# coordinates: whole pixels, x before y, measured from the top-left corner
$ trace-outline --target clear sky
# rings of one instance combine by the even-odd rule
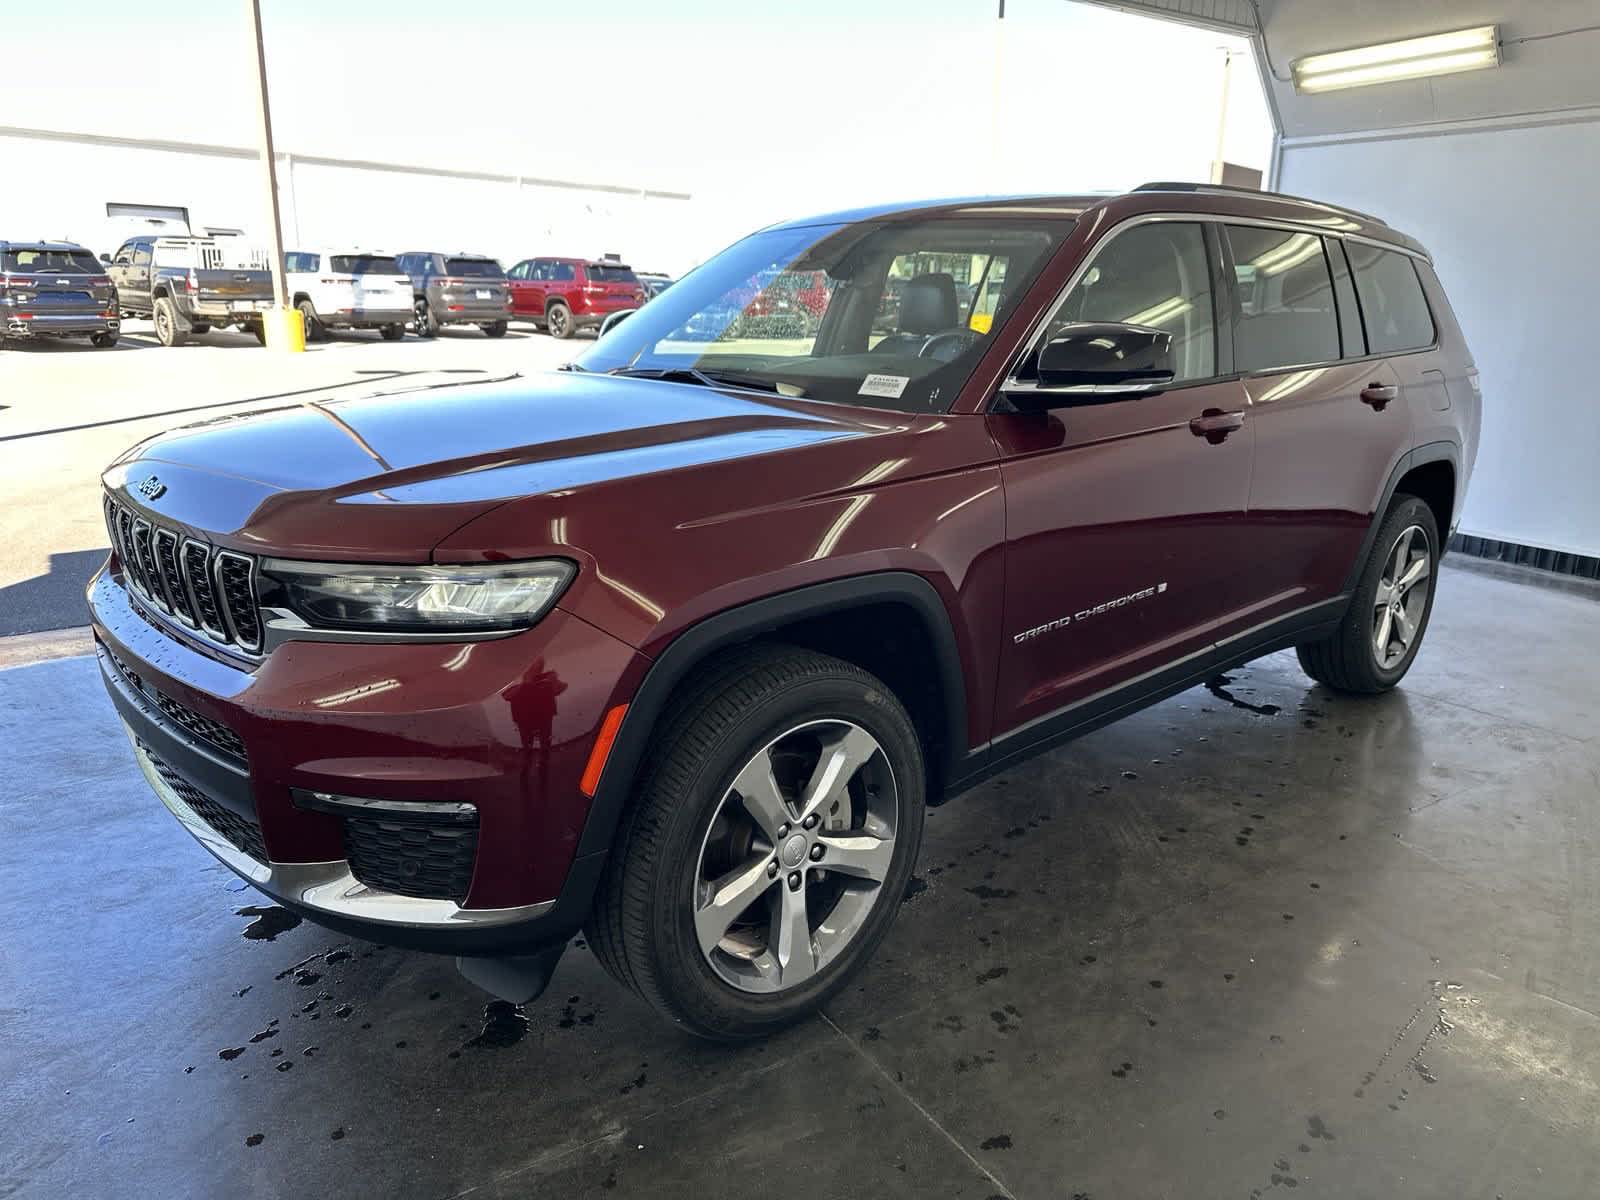
[[[859,203],[921,196],[1117,188],[1155,177],[1204,179],[1216,146],[1224,45],[1242,46],[1224,36],[1061,0],[1008,0],[1003,37],[997,34],[994,0],[596,0],[562,4],[524,0],[262,0],[279,149],[661,187],[696,193],[697,207],[730,237],[773,219]],[[78,0],[41,4],[11,0],[3,16],[7,69],[0,73],[0,123],[251,145],[254,116],[243,0]],[[1247,56],[1234,64],[1228,157],[1264,167],[1271,134],[1253,64]]]

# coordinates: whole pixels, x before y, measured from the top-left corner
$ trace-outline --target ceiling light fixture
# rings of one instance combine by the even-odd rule
[[[1303,57],[1291,63],[1295,87],[1302,93],[1312,93],[1497,67],[1500,63],[1500,42],[1497,24]]]

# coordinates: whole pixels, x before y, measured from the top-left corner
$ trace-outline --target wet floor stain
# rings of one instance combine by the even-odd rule
[[[999,888],[984,884],[980,884],[964,890],[984,901],[1013,898],[1016,894],[1013,889]]]
[[[985,1139],[980,1144],[980,1148],[984,1150],[1009,1150],[1014,1146],[1011,1136],[1007,1134],[998,1134]]]
[[[913,875],[908,881],[903,896],[903,901],[908,903],[928,890],[929,885],[924,878]]]
[[[496,1050],[509,1048],[522,1041],[527,1034],[529,1023],[522,1006],[503,1000],[496,999],[485,1005],[480,1033],[463,1044],[463,1049]]]
[[[246,1047],[241,1046],[222,1049],[218,1053],[218,1057],[223,1061],[231,1061],[238,1058],[245,1053]]]
[[[637,1076],[629,1083],[619,1089],[619,1095],[627,1095],[634,1091],[642,1089],[647,1084],[647,1071],[648,1063],[641,1063]]]
[[[1314,1114],[1307,1117],[1307,1134],[1309,1138],[1330,1141],[1336,1140],[1334,1136],[1328,1129],[1323,1118]]]
[[[264,1140],[264,1134],[258,1132],[250,1135],[245,1139],[245,1145],[252,1148],[260,1145]]]
[[[981,984],[994,981],[1008,974],[1009,970],[1008,966],[996,966],[975,976],[975,982]]]
[[[1111,1073],[1116,1078],[1125,1078],[1132,1072],[1134,1064],[1130,1061],[1122,1061],[1118,1067],[1113,1069]]]
[[[341,1126],[331,1131],[329,1135],[330,1139],[335,1141],[342,1140],[346,1137],[346,1130]]]
[[[253,918],[253,922],[242,931],[242,936],[249,940],[273,941],[281,934],[298,927],[302,922],[302,917],[280,906],[266,906],[248,905],[235,910],[235,915]]]
[[[1277,715],[1281,710],[1280,706],[1268,703],[1254,704],[1242,699],[1227,689],[1236,682],[1236,677],[1225,674],[1220,674],[1206,681],[1205,687],[1213,695],[1240,709],[1264,716]]]
[[[574,995],[569,997],[563,1008],[557,1023],[559,1028],[568,1029],[580,1026],[590,1026],[595,1023],[597,1012],[592,1009],[585,1013],[579,1014],[576,1009],[581,999],[580,995]]]

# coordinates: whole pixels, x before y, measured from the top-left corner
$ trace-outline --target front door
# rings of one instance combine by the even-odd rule
[[[1175,385],[1162,393],[1059,408],[1045,415],[992,414],[988,419],[1001,455],[1007,517],[1005,613],[994,726],[999,757],[1116,701],[1108,693],[1130,684],[1140,689],[1205,668],[1240,553],[1235,533],[1248,496],[1253,450],[1242,385],[1229,375],[1229,345],[1217,338],[1217,239],[1202,222],[1135,222],[1110,233],[1046,328],[1045,338],[1069,322],[1116,322],[1157,327],[1171,333],[1177,372]]]

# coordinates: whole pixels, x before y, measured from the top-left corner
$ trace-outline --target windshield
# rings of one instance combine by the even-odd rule
[[[354,255],[336,256],[330,258],[332,271],[353,274],[373,274],[396,275],[401,273],[397,260],[390,256]]]
[[[89,251],[36,248],[14,248],[0,254],[0,268],[7,272],[20,272],[56,273],[67,275],[100,274],[104,269]]]
[[[503,271],[498,262],[492,260],[459,258],[451,258],[446,260],[445,266],[448,273],[453,276],[464,277],[478,277],[499,278],[503,277]]]
[[[744,239],[694,271],[612,330],[576,362],[582,370],[648,375],[699,373],[700,382],[730,383],[821,401],[913,412],[947,411],[988,346],[988,338],[1008,317],[1073,224],[1070,219],[1004,218],[979,214],[771,229]]]

